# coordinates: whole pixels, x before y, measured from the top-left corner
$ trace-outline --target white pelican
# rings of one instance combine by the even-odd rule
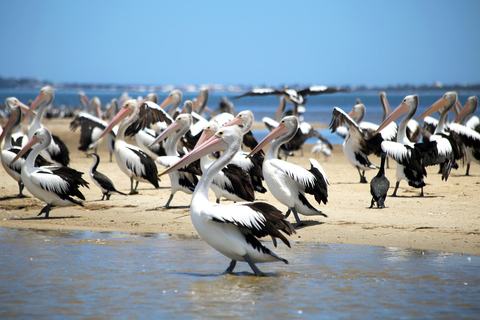
[[[367,144],[363,131],[351,117],[338,107],[334,107],[332,119],[330,125],[330,129],[334,132],[345,123],[347,124],[348,128],[345,139],[343,143],[343,151],[348,161],[357,169],[360,176],[360,183],[367,183],[365,175],[365,170],[370,169],[377,169],[377,167],[371,163],[367,156],[373,152]]]
[[[458,123],[458,129],[457,130],[462,138],[466,148],[465,152],[466,158],[465,156],[466,171],[465,175],[469,176],[470,165],[472,161],[480,163],[480,148],[475,146],[475,142],[476,133],[480,134],[480,122],[478,117],[476,116],[471,117],[468,121],[468,123],[466,119],[476,111],[478,104],[478,99],[476,96],[472,96],[467,99],[467,101],[465,105],[453,123]],[[466,133],[461,134],[462,130]],[[455,124],[453,130],[457,127]],[[461,127],[465,125],[465,128]],[[474,131],[467,130],[469,129]]]
[[[28,141],[28,136],[24,133],[23,128],[23,126],[19,123],[11,134],[11,144],[12,146],[16,146],[22,148]],[[5,100],[5,104],[12,113],[13,109],[18,106],[20,107],[22,111],[26,113],[28,110],[30,108],[21,102],[15,97],[10,97]]]
[[[225,272],[232,273],[238,261],[246,261],[257,276],[263,275],[255,263],[282,261],[288,263],[286,259],[281,258],[264,246],[257,238],[270,235],[272,239],[279,238],[290,248],[290,243],[282,232],[288,235],[296,233],[291,225],[284,217],[279,210],[267,203],[257,202],[236,203],[227,205],[222,205],[210,202],[208,196],[208,191],[214,177],[233,157],[242,144],[242,134],[238,125],[221,129],[216,135],[186,155],[178,162],[161,174],[164,174],[182,167],[198,159],[203,156],[219,150],[225,150],[221,157],[209,167],[203,174],[193,194],[190,206],[191,218],[194,226],[202,239],[215,249],[232,260]]]
[[[385,208],[385,204],[384,204],[390,184],[389,180],[385,175],[385,171],[386,153],[382,152],[381,157],[381,165],[379,170],[376,176],[371,180],[370,185],[370,190],[372,197],[371,204],[370,208],[374,208],[373,207],[376,202],[378,208]]]
[[[16,161],[33,146],[36,145],[27,157],[22,167],[21,173],[22,181],[29,192],[47,204],[38,215],[45,213],[45,218],[48,218],[51,207],[56,206],[69,206],[75,204],[84,206],[81,202],[73,198],[73,196],[85,201],[84,196],[79,189],[79,186],[88,187],[88,182],[82,178],[83,173],[71,168],[65,166],[57,167],[51,166],[39,167],[35,167],[35,160],[42,150],[46,149],[51,144],[52,136],[48,129],[43,127],[37,130],[27,144],[17,155],[12,161],[10,165]]]
[[[447,117],[448,113],[456,104],[458,100],[457,92],[451,91],[444,94],[445,95],[427,109],[423,114],[418,117],[420,119],[430,115],[437,111],[442,110],[438,123],[433,135],[431,135],[429,140],[435,144],[438,151],[438,155],[430,161],[424,162],[426,166],[439,163],[443,179],[447,180],[452,166],[457,169],[458,167],[455,161],[464,158],[465,154],[464,147],[458,136],[452,133],[452,127],[448,131]]]
[[[321,85],[315,85],[299,90],[295,90],[290,88],[286,86],[281,90],[274,89],[270,88],[256,88],[249,92],[239,95],[233,98],[239,98],[247,96],[253,96],[274,95],[278,96],[282,95],[285,96],[286,101],[293,104],[296,106],[304,105],[306,101],[305,96],[308,95],[315,95],[332,93],[341,92],[347,91],[343,89],[333,88]]]
[[[15,146],[12,145],[12,135],[20,125],[22,120],[22,112],[21,108],[28,109],[28,107],[15,98],[7,98],[7,100],[11,105],[11,114],[7,122],[3,131],[0,135],[0,145],[5,138],[5,142],[1,154],[1,159],[2,165],[7,173],[15,180],[17,181],[19,188],[19,193],[17,197],[21,198],[25,197],[23,194],[24,185],[21,179],[21,168],[25,160],[26,156],[22,157],[11,166],[8,165],[16,156],[21,150],[21,147]],[[37,166],[46,165],[50,164],[42,156],[38,156],[35,162]]]
[[[33,102],[30,108],[25,115],[25,119],[41,104],[34,118],[27,131],[29,140],[37,130],[43,126],[42,123],[43,117],[47,108],[52,104],[54,97],[54,89],[50,86],[44,86],[41,90],[39,94]],[[67,167],[70,161],[68,148],[62,140],[55,135],[52,135],[51,143],[42,151],[42,155],[49,161]]]
[[[397,191],[401,180],[406,180],[410,186],[417,188],[421,188],[421,192],[420,196],[424,196],[423,189],[425,185],[424,178],[427,174],[423,162],[422,156],[420,152],[410,140],[409,142],[406,132],[407,123],[413,118],[418,106],[418,95],[410,95],[405,97],[401,104],[385,119],[374,134],[380,131],[402,114],[407,113],[398,126],[396,142],[390,141],[383,141],[380,146],[385,153],[397,161],[396,180],[397,178],[395,189],[391,196],[396,196]]]
[[[137,189],[139,182],[150,182],[155,188],[159,188],[157,173],[158,173],[154,160],[138,147],[132,145],[125,142],[124,138],[126,129],[137,120],[140,111],[137,100],[133,99],[128,99],[117,114],[110,122],[103,132],[100,138],[104,136],[108,133],[120,122],[115,141],[114,152],[117,163],[120,169],[130,178],[131,184],[131,190],[130,194],[137,194]],[[155,118],[152,113],[151,120],[155,122]],[[135,187],[133,185],[133,180],[137,181]]]
[[[80,126],[80,145],[77,149],[87,153],[89,149],[95,148],[96,153],[99,144],[101,143],[102,139],[98,139],[108,124],[107,122],[96,116],[86,112],[80,112],[70,124],[70,128],[73,132]],[[96,96],[92,101],[99,100]],[[97,102],[93,103],[96,104]]]
[[[320,215],[327,217],[326,215],[312,206],[306,198],[305,193],[314,195],[315,199],[319,204],[323,203],[327,203],[328,192],[327,188],[329,184],[328,178],[320,164],[315,159],[309,159],[311,166],[309,170],[276,158],[279,147],[293,137],[298,127],[298,119],[294,116],[287,116],[281,120],[279,126],[263,139],[251,153],[249,156],[257,152],[271,141],[274,140],[266,154],[263,166],[263,174],[269,190],[277,200],[288,207],[286,218],[292,211],[298,225],[302,224],[297,213],[305,215]]]
[[[152,144],[155,144],[167,139],[166,144],[166,156],[161,156],[156,158],[156,162],[167,168],[178,162],[180,156],[177,150],[177,146],[180,140],[189,129],[192,123],[192,115],[185,113],[187,114],[179,114],[173,123],[168,126],[160,135],[156,137]],[[192,194],[198,182],[196,175],[190,172],[177,170],[169,173],[169,175],[171,186],[171,194],[164,208],[170,208],[170,204],[176,192],[181,191],[188,194]]]
[[[263,150],[256,153],[252,157],[247,158],[245,157],[249,154],[240,148],[236,155],[232,159],[231,163],[238,166],[250,176],[255,192],[264,193],[267,191],[263,185],[262,180],[264,180],[262,167],[264,160],[264,154]],[[222,126],[227,126],[240,125],[243,135],[243,144],[252,150],[259,144],[250,130],[254,122],[254,115],[250,110],[246,110],[239,113],[231,120]],[[213,130],[211,134],[213,136]]]
[[[98,154],[93,153],[88,155],[93,158],[94,162],[90,170],[90,176],[95,185],[97,185],[101,190],[103,195],[101,200],[109,200],[111,195],[110,193],[114,192],[123,195],[127,195],[121,192],[116,189],[112,181],[105,175],[97,170],[98,166],[100,162],[100,158]]]
[[[254,201],[254,188],[251,177],[246,171],[236,164],[234,164],[232,159],[230,163],[219,171],[212,181],[211,188],[215,195],[217,203],[220,203],[220,199],[223,197],[233,201]],[[212,119],[205,128],[198,141],[196,147],[200,145],[214,135],[218,131],[220,130],[220,125]],[[213,162],[208,155],[206,155],[200,158],[200,165],[203,171],[207,170]],[[243,153],[240,148],[234,158],[245,157],[246,153],[242,154]]]

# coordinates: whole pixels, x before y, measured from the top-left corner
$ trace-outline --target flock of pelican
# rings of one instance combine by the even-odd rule
[[[280,257],[260,242],[259,238],[270,236],[275,247],[278,239],[290,247],[287,237],[295,233],[295,228],[303,224],[299,215],[319,215],[327,217],[317,206],[327,204],[329,181],[326,173],[318,161],[309,158],[311,168],[303,168],[280,158],[282,154],[288,155],[301,148],[307,137],[318,136],[327,150],[332,148],[327,140],[298,117],[299,109],[305,102],[304,96],[308,94],[334,93],[340,90],[316,86],[297,91],[287,88],[283,90],[257,90],[238,96],[274,94],[281,96],[278,112],[274,119],[262,119],[271,132],[260,142],[256,141],[251,132],[254,116],[248,109],[237,114],[228,99],[222,101],[225,107],[221,112],[212,111],[208,106],[208,90],[202,90],[195,101],[182,101],[182,91],[175,90],[160,104],[156,94],[134,99],[123,96],[112,101],[106,115],[101,114],[99,98],[88,99],[84,94],[78,94],[84,109],[71,123],[71,130],[81,129],[79,149],[95,160],[89,173],[90,178],[101,191],[104,199],[109,200],[111,193],[126,194],[116,189],[111,179],[97,171],[100,159],[96,151],[100,142],[107,136],[110,155],[115,157],[118,167],[131,180],[130,195],[137,194],[138,183],[148,183],[158,189],[160,176],[168,174],[170,182],[170,196],[164,208],[170,208],[175,193],[180,191],[191,195],[190,211],[193,225],[202,239],[232,260],[225,273],[232,273],[238,261],[247,262],[256,275],[264,275],[255,264],[263,262],[288,261]],[[392,197],[397,194],[400,181],[406,180],[410,186],[421,189],[422,196],[427,166],[438,165],[443,179],[447,180],[452,168],[457,168],[460,160],[467,164],[466,175],[472,160],[480,163],[480,125],[477,117],[471,117],[477,108],[478,98],[473,95],[462,108],[456,92],[448,92],[417,118],[436,124],[433,130],[420,126],[414,118],[419,102],[418,95],[408,95],[395,110],[391,110],[384,92],[379,97],[384,109],[383,123],[377,125],[364,122],[366,107],[358,101],[349,113],[335,107],[332,112],[331,130],[344,137],[343,150],[347,159],[358,171],[361,183],[366,183],[365,170],[380,170],[370,183],[372,198],[371,206],[385,207],[385,200],[390,184],[385,175],[385,166],[389,156],[397,162],[396,183]],[[48,219],[51,207],[60,206],[80,205],[85,198],[80,189],[89,186],[82,173],[69,166],[69,152],[64,143],[41,124],[44,114],[54,99],[54,89],[46,85],[29,107],[12,96],[5,101],[11,115],[1,133],[0,140],[3,144],[1,158],[2,164],[7,173],[19,183],[19,197],[23,197],[24,186],[34,196],[47,203],[38,215],[44,214]],[[271,204],[255,200],[255,193],[269,192],[288,209],[284,214]],[[381,157],[381,167],[374,166],[368,158],[372,153]],[[22,129],[22,120],[31,119],[26,134]],[[448,123],[447,113],[455,111],[456,119]],[[285,113],[286,102],[293,103],[293,111]],[[210,189],[214,192],[216,202],[210,202],[208,195]],[[136,146],[126,142],[125,137],[135,137]],[[441,113],[438,122],[429,118],[435,112]],[[292,225],[287,219],[291,212],[297,224]],[[397,127],[393,120],[405,114]],[[229,204],[220,203],[222,199],[232,200]],[[158,171],[157,164],[161,165],[163,172]],[[262,150],[268,145],[266,153]]]

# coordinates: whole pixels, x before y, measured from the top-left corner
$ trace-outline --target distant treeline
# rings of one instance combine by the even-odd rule
[[[122,91],[134,91],[145,90],[154,92],[157,91],[169,91],[170,85],[153,85],[149,86],[141,85],[124,85],[102,84],[90,84],[68,83],[62,83],[32,78],[8,78],[0,77],[0,89],[33,89],[40,88],[46,85],[52,85],[55,89],[68,90],[80,90],[84,91],[93,90]],[[346,86],[342,88],[351,91],[385,91],[389,92],[396,91],[405,91],[409,92],[417,90],[453,91],[480,91],[480,83],[474,84],[443,84],[436,82],[430,85],[411,85],[407,84],[383,86]],[[223,88],[235,88],[235,91],[247,91],[252,89],[251,85],[245,86],[241,85],[227,86],[220,86],[216,85],[212,91],[228,91]],[[308,85],[297,85],[300,89]],[[296,85],[290,85],[291,88],[296,88]],[[189,86],[191,89],[193,86]]]

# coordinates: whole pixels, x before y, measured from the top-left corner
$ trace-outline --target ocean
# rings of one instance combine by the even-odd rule
[[[355,103],[356,99],[360,99],[367,109],[366,115],[364,120],[379,124],[382,119],[382,108],[379,98],[379,92],[363,91],[353,91],[313,96],[307,96],[303,120],[312,123],[320,123],[328,126],[331,120],[333,107],[338,107],[347,112],[351,111]],[[244,92],[220,92],[214,91],[210,92],[208,105],[210,109],[216,110],[223,96],[227,97],[234,105],[236,111],[250,110],[254,113],[256,121],[260,121],[264,117],[274,117],[279,103],[279,98],[275,96],[266,96],[246,97],[235,99],[234,97]],[[419,115],[442,96],[445,92],[431,90],[415,92],[386,92],[392,110],[398,106],[406,95],[413,94],[419,94],[419,106],[416,114]],[[80,106],[78,98],[78,91],[72,90],[57,90],[55,93],[54,106],[72,108]],[[8,97],[14,96],[24,103],[34,99],[40,90],[0,89],[0,105],[4,105],[4,101]],[[86,90],[86,95],[90,98],[98,95],[103,107],[114,98],[119,98],[123,91],[90,91]],[[331,134],[328,128],[318,131],[334,144],[341,144],[343,140],[335,134]],[[459,99],[463,106],[470,95],[480,96],[480,92],[466,92],[459,92]],[[198,92],[183,92],[183,100],[190,100],[198,97]],[[127,93],[132,97],[146,96],[149,92],[132,91]],[[157,92],[160,101],[166,98],[170,92]],[[268,133],[266,128],[265,131],[256,133],[257,140]],[[317,139],[311,139],[306,143],[315,143]],[[292,104],[287,104],[287,110],[292,108]],[[480,117],[480,107],[475,114]]]

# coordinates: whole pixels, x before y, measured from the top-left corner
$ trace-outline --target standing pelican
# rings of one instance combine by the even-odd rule
[[[56,206],[69,206],[75,204],[84,206],[81,202],[73,198],[73,196],[85,201],[84,195],[79,190],[79,186],[88,187],[88,182],[82,178],[83,173],[71,168],[65,166],[57,167],[52,166],[40,167],[35,167],[35,160],[42,150],[46,149],[50,144],[52,140],[52,136],[50,132],[47,128],[40,128],[34,134],[27,144],[17,155],[12,161],[10,165],[16,161],[33,146],[36,145],[27,157],[22,167],[21,173],[22,181],[29,192],[41,200],[46,202],[47,204],[38,215],[45,213],[45,217],[48,218],[51,207]]]
[[[249,156],[256,153],[271,141],[274,140],[266,154],[263,166],[263,174],[269,190],[277,200],[288,207],[287,217],[292,211],[298,225],[302,225],[297,213],[305,215],[321,215],[326,217],[328,216],[316,209],[308,202],[305,193],[314,195],[315,199],[319,204],[323,203],[327,203],[328,192],[327,188],[329,184],[328,178],[320,164],[314,159],[309,159],[311,166],[309,170],[276,158],[279,147],[294,136],[298,127],[298,119],[294,116],[287,116],[281,120],[279,126],[263,139],[252,151]]]
[[[111,192],[115,192],[122,195],[127,195],[121,192],[116,189],[112,181],[105,175],[97,170],[98,166],[100,162],[100,158],[98,154],[94,153],[88,155],[93,158],[94,162],[90,170],[90,176],[95,185],[97,185],[101,190],[103,195],[101,200],[110,200]]]
[[[36,131],[43,126],[42,123],[46,109],[51,105],[54,99],[54,89],[50,86],[44,86],[25,115],[27,119],[39,105],[42,104],[39,109],[28,129],[28,138],[31,139]],[[68,148],[62,140],[55,135],[52,135],[51,143],[43,149],[42,154],[48,161],[56,163],[63,166],[68,166],[70,161]]]
[[[157,173],[158,173],[156,165],[152,158],[139,148],[125,142],[124,138],[126,129],[135,121],[139,114],[140,110],[136,99],[128,99],[125,103],[117,115],[113,118],[105,129],[100,137],[101,138],[107,134],[119,123],[120,123],[115,141],[114,152],[117,163],[120,169],[130,178],[131,184],[131,190],[130,194],[137,194],[137,189],[139,182],[150,182],[155,188],[159,188]],[[136,182],[135,188],[133,185],[135,180]]]
[[[221,157],[209,167],[203,174],[194,192],[190,206],[191,218],[194,226],[202,239],[215,249],[232,260],[225,272],[232,273],[238,261],[246,261],[257,276],[263,275],[255,263],[282,261],[287,264],[288,261],[278,256],[260,242],[257,238],[270,235],[273,239],[279,238],[290,248],[290,243],[281,231],[288,235],[296,233],[291,225],[276,208],[269,204],[260,202],[233,203],[225,206],[210,202],[208,196],[209,187],[214,177],[231,159],[240,147],[242,142],[242,134],[238,125],[221,129],[216,135],[189,153],[178,162],[161,174],[164,174],[182,167],[198,159],[203,156],[219,150],[225,150]]]
[[[418,95],[407,95],[400,105],[385,119],[374,134],[380,131],[401,115],[406,113],[398,126],[397,137],[396,142],[390,141],[383,141],[380,146],[381,150],[397,161],[396,180],[396,185],[392,196],[397,196],[397,191],[401,180],[406,180],[410,186],[421,189],[420,197],[424,196],[423,188],[425,185],[424,178],[427,174],[424,163],[433,164],[441,157],[445,156],[445,149],[443,146],[445,141],[440,141],[438,143],[419,143],[415,144],[410,141],[407,136],[406,130],[408,122],[412,119],[417,109],[419,100]]]
[[[192,123],[192,116],[189,114],[179,114],[173,123],[169,126],[154,140],[152,144],[155,144],[162,141],[167,138],[166,147],[166,156],[161,156],[156,159],[157,162],[167,168],[176,163],[180,158],[179,154],[177,151],[177,146],[181,138],[189,129]],[[169,208],[174,195],[178,190],[188,194],[192,194],[198,182],[197,176],[192,173],[178,170],[170,172],[169,175],[171,186],[171,194],[164,208]]]
[[[0,135],[0,145],[5,138],[5,142],[1,154],[1,159],[2,165],[7,173],[15,180],[17,181],[19,188],[19,193],[17,197],[21,198],[25,197],[23,194],[24,185],[21,178],[21,168],[25,160],[26,156],[22,157],[11,166],[8,165],[16,156],[21,150],[21,147],[11,145],[13,141],[12,135],[20,125],[22,120],[22,112],[21,108],[28,109],[28,107],[15,98],[11,97],[6,100],[13,106],[11,109],[11,114],[7,122],[3,131]],[[49,164],[42,156],[38,156],[35,161],[36,166],[48,165]]]
[[[347,124],[348,128],[345,139],[343,143],[343,151],[348,161],[357,169],[360,176],[360,183],[367,183],[365,175],[365,170],[370,169],[377,169],[377,167],[370,162],[367,156],[373,152],[366,142],[365,136],[362,129],[358,125],[351,117],[342,110],[334,106],[332,119],[330,125],[330,129],[334,132],[345,123]]]

